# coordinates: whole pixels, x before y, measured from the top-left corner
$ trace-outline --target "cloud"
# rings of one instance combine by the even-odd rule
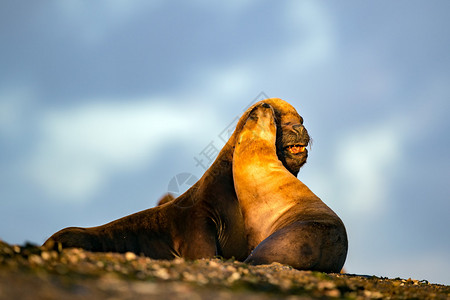
[[[32,94],[30,90],[24,87],[22,88],[12,88],[5,90],[0,91],[0,136],[11,137],[16,135],[22,129],[27,110],[27,107],[29,107],[31,102]]]
[[[348,209],[356,213],[362,212],[367,214],[382,210],[389,196],[389,177],[395,167],[395,163],[400,155],[403,140],[401,132],[396,131],[396,127],[390,123],[386,123],[369,128],[362,128],[350,133],[344,137],[340,142],[336,152],[335,162],[336,166],[336,176],[341,185],[341,189],[342,193],[340,197]]]
[[[204,0],[194,0],[196,1],[191,1],[188,3],[193,4],[194,4],[201,7],[203,9],[207,6],[215,11],[219,11],[222,14],[235,14],[243,11],[254,5],[256,2],[255,0],[249,1],[241,1],[237,0],[225,1],[216,2],[212,4],[212,2]]]
[[[285,20],[286,31],[290,32],[290,41],[285,47],[283,58],[283,62],[289,69],[302,67],[302,68],[315,66],[331,59],[336,47],[335,33],[331,16],[320,3],[309,1],[291,1],[286,5]]]
[[[214,113],[192,105],[178,104],[160,98],[158,102],[147,100],[120,102],[111,102],[97,101],[75,107],[57,110],[52,110],[45,113],[38,124],[38,143],[35,148],[27,168],[27,172],[33,181],[51,197],[67,201],[87,200],[102,188],[115,173],[134,170],[150,164],[156,159],[161,148],[170,143],[195,143],[206,124],[213,123]]]
[[[392,119],[383,122],[373,123],[339,132],[338,142],[333,146],[334,151],[326,151],[326,155],[334,154],[334,157],[315,157],[314,159],[319,160],[319,168],[305,170],[307,179],[313,190],[317,190],[319,196],[334,209],[344,217],[357,216],[375,216],[384,211],[389,202],[391,191],[392,176],[396,175],[399,167],[406,140],[405,130],[406,126],[404,120]]]
[[[158,8],[162,1],[151,1],[137,0],[133,1],[113,0],[103,0],[93,3],[89,1],[65,0],[56,3],[56,8],[63,17],[61,18],[75,28],[77,33],[81,39],[90,44],[96,44],[100,42],[105,38],[112,34],[116,28],[128,21],[132,20],[136,15],[142,13],[143,11],[150,12]]]

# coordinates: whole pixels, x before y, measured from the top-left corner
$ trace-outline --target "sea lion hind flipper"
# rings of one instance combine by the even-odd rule
[[[68,227],[57,232],[50,237],[43,245],[43,249],[54,250],[60,250],[63,248],[82,248],[86,250],[95,252],[102,251],[102,245],[99,240],[97,236],[93,235],[87,228],[73,227]]]

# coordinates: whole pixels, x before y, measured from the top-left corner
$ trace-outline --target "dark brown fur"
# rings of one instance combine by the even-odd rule
[[[234,188],[232,169],[232,163],[236,136],[239,134],[252,108],[243,114],[239,121],[235,131],[214,162],[198,182],[182,195],[177,198],[159,206],[136,213],[97,227],[85,228],[72,227],[61,230],[50,237],[44,244],[45,248],[78,247],[93,251],[111,252],[125,252],[129,251],[158,259],[168,259],[176,257],[183,257],[187,259],[192,259],[212,257],[218,255],[228,258],[234,257],[239,260],[245,259],[249,253],[243,218]],[[280,99],[266,99],[278,115],[280,128],[290,128],[290,124],[282,125],[282,120],[295,113],[291,111],[292,107]],[[296,175],[300,167],[306,162],[306,156],[299,161],[291,161],[292,165],[285,159],[287,165]],[[283,147],[280,146],[279,155],[284,156]]]

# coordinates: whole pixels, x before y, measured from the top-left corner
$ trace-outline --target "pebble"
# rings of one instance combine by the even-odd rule
[[[195,282],[196,280],[196,276],[195,276],[192,274],[188,272],[183,272],[182,275],[183,279],[185,279],[187,281]]]
[[[73,255],[69,255],[67,258],[69,262],[70,263],[75,265],[76,264],[79,262],[79,257],[75,254],[71,254]]]
[[[126,252],[125,254],[125,258],[127,261],[131,261],[136,259],[136,257],[137,257],[135,253],[131,252]]]
[[[239,273],[235,272],[231,274],[232,275],[228,277],[227,280],[228,282],[233,283],[233,282],[238,280],[242,277],[241,276]]]
[[[199,273],[197,276],[197,281],[196,281],[197,283],[205,285],[206,284],[209,282],[208,280],[203,274]]]
[[[28,262],[29,260],[30,264],[34,265],[38,265],[39,266],[43,265],[44,262],[42,258],[41,257],[41,256],[34,254],[33,254],[28,257]]]
[[[165,269],[161,268],[162,269],[159,269],[153,273],[155,276],[161,279],[166,280],[170,278],[169,272]]]
[[[210,267],[217,268],[221,266],[216,262],[214,261],[210,261],[209,264]]]
[[[330,281],[321,281],[317,284],[317,288],[320,290],[331,290],[336,288],[336,284],[334,282]]]
[[[381,292],[375,291],[364,290],[364,296],[368,298],[375,299],[381,299],[383,298],[383,294],[379,293]]]
[[[51,257],[50,253],[46,251],[43,251],[41,254],[42,259],[46,261],[48,261]]]
[[[329,290],[325,291],[325,295],[328,297],[338,298],[341,297],[341,292],[337,289],[331,289],[333,290]]]

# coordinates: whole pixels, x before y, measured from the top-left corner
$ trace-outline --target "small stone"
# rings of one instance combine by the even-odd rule
[[[341,297],[341,292],[337,289],[333,289],[326,291],[325,294],[328,298],[329,297],[337,298]]]
[[[105,264],[105,263],[101,261],[98,261],[95,263],[98,268],[104,268]]]
[[[128,261],[135,260],[136,258],[136,254],[132,252],[126,252],[125,255],[125,259]]]
[[[73,254],[71,255],[69,255],[68,258],[69,263],[73,264],[77,264],[79,262],[79,258],[75,253],[75,255]]]
[[[213,261],[210,261],[209,264],[209,266],[215,268],[220,267],[220,266],[217,262]]]
[[[230,265],[226,267],[225,270],[231,272],[235,272],[236,270],[236,268]]]
[[[195,282],[196,281],[196,277],[192,274],[188,272],[183,272],[182,274],[183,278],[187,281]]]
[[[15,252],[9,247],[3,247],[0,252],[0,254],[12,255]]]
[[[202,274],[201,273],[197,275],[197,283],[202,284],[206,284],[208,283],[208,279]]]
[[[331,290],[336,288],[336,284],[334,282],[330,281],[322,281],[318,283],[317,288],[320,290]]]
[[[43,251],[41,254],[42,259],[45,261],[47,261],[51,259],[51,254],[47,251]]]
[[[113,270],[117,272],[121,272],[122,270],[122,268],[120,264],[116,263],[115,263],[113,267]]]
[[[231,283],[233,283],[235,281],[240,279],[241,277],[241,275],[237,272],[235,272],[231,274],[232,275],[228,277],[227,281]]]
[[[161,279],[166,280],[170,278],[170,276],[167,270],[168,269],[164,269],[162,268],[160,269],[155,272],[154,273],[155,276]]]
[[[31,254],[28,258],[29,263],[33,265],[43,265],[43,263],[44,263],[42,258],[41,257],[41,256],[33,254],[32,256]]]
[[[380,292],[376,291],[372,291],[366,290],[364,292],[364,296],[369,298],[376,299],[382,299],[383,297],[383,296]]]

